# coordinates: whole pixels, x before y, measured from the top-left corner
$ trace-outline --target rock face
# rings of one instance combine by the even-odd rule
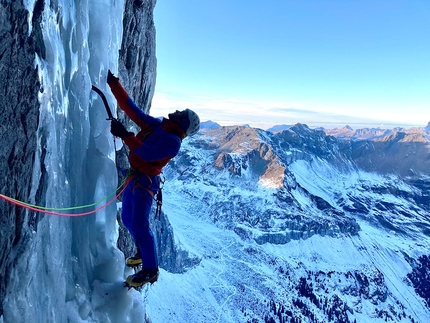
[[[178,247],[175,242],[173,229],[166,214],[162,212],[159,217],[153,217],[150,224],[155,236],[156,246],[158,253],[159,266],[164,269],[172,273],[183,273],[199,264],[201,259],[197,257],[190,256],[189,252]]]
[[[152,98],[154,93],[156,78],[155,34],[155,28],[153,20],[153,12],[156,0],[136,1],[126,0],[123,19],[123,35],[121,47],[119,55],[119,77],[122,84],[134,101],[145,113],[149,113]],[[122,223],[120,213],[118,213],[118,220],[120,227],[118,245],[127,257],[135,254],[135,245],[129,233]],[[116,162],[120,182],[124,179],[120,170],[127,169],[129,165],[126,148],[124,146],[116,155]],[[118,109],[118,119],[129,127],[133,127],[133,125],[120,109]]]
[[[126,1],[123,19],[123,36],[119,59],[119,76],[122,83],[132,98],[145,113],[149,113],[152,99],[155,89],[156,77],[155,32],[155,28],[153,18],[153,12],[156,2],[155,0],[139,0],[131,1]]]
[[[146,113],[150,113],[151,101],[154,94],[156,79],[155,28],[153,18],[153,12],[156,2],[155,0],[133,1],[128,0],[125,5],[123,24],[123,36],[119,59],[119,77],[123,85],[138,106]],[[167,217],[162,213],[159,220],[154,218],[155,210],[151,211],[151,227],[155,234],[160,267],[171,272],[182,272],[199,262],[197,258],[190,258],[187,252],[176,247],[172,228]],[[117,218],[120,225],[120,231],[118,245],[126,256],[134,255],[135,251],[134,241],[122,223],[120,213]],[[126,150],[124,146],[116,155],[116,161],[119,175],[121,170],[129,167]],[[119,119],[130,127],[135,125],[119,110]],[[123,180],[121,174],[119,180]]]
[[[0,139],[1,143],[0,156],[0,189],[1,194],[25,201],[29,200],[34,158],[36,147],[36,130],[38,126],[39,107],[38,94],[40,87],[37,71],[34,67],[35,52],[43,58],[45,54],[45,49],[40,29],[41,13],[43,9],[43,1],[36,1],[32,22],[34,27],[29,35],[28,12],[20,1],[11,1],[5,0],[0,2],[0,76],[1,84],[0,107]],[[7,283],[6,279],[8,270],[14,260],[10,256],[11,248],[17,248],[25,241],[26,237],[22,235],[22,228],[30,226],[35,228],[36,218],[32,216],[27,216],[25,211],[1,200],[0,205],[0,225],[1,229],[0,240],[1,249],[0,254],[0,298],[3,301]],[[2,302],[0,304],[0,317],[3,313]]]
[[[119,54],[119,77],[123,86],[136,103],[145,113],[149,113],[152,99],[155,90],[156,76],[155,29],[153,18],[153,12],[156,2],[155,0],[137,1],[127,0],[125,6],[123,20],[123,35],[121,47]],[[124,147],[116,156],[116,162],[119,170],[128,168],[129,164]],[[119,108],[118,111],[118,119],[129,126],[134,126]]]

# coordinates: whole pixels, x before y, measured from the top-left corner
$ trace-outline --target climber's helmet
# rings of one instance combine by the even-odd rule
[[[193,111],[189,109],[186,109],[182,111],[177,111],[168,115],[170,120],[171,120],[178,123],[183,130],[187,136],[192,136],[198,132],[200,128],[200,120],[198,115]]]

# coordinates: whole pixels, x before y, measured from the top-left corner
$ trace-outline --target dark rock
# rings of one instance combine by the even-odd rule
[[[395,132],[377,140],[353,141],[347,149],[352,152],[352,158],[360,167],[367,171],[375,171],[384,174],[398,174],[404,177],[408,176],[417,177],[424,174],[428,174],[428,170],[430,165],[430,143],[418,134],[407,134],[403,132]]]
[[[173,273],[183,273],[199,264],[201,259],[189,255],[189,252],[178,247],[175,243],[174,233],[167,216],[162,211],[159,218],[151,217],[151,228],[153,229],[156,240],[156,246],[158,253],[159,264],[161,268]],[[156,212],[152,212],[153,215]]]
[[[155,30],[153,18],[153,12],[156,2],[155,0],[126,0],[123,21],[123,36],[119,59],[119,76],[122,84],[137,105],[146,113],[150,114],[151,102],[154,94],[156,79]],[[201,260],[189,256],[187,252],[177,248],[174,242],[173,230],[166,216],[162,212],[160,220],[153,219],[154,212],[151,212],[151,227],[155,234],[160,266],[166,270],[177,273],[183,272],[197,264]],[[120,226],[118,244],[119,249],[126,255],[134,255],[135,251],[134,241],[122,223],[118,214]],[[129,168],[129,164],[125,147],[115,154],[120,183],[123,179],[120,170]],[[130,126],[134,126],[129,119],[125,117],[121,111],[118,118]]]
[[[415,261],[409,260],[413,266],[413,270],[407,276],[412,283],[418,295],[419,295],[424,299],[426,303],[428,308],[430,308],[430,256],[426,255],[422,255]]]
[[[136,103],[145,113],[149,113],[155,88],[156,75],[155,30],[153,18],[153,11],[157,0],[142,0],[138,1],[132,0],[125,1],[125,7],[123,19],[123,36],[122,43],[119,55],[119,76],[122,84]]]
[[[149,113],[152,97],[154,92],[156,79],[155,32],[155,28],[153,20],[153,11],[156,1],[152,0],[142,1],[126,0],[123,19],[123,37],[121,47],[119,54],[119,77],[122,84],[126,90],[136,103],[145,113]],[[118,242],[118,247],[127,256],[135,254],[135,248],[134,242],[128,231],[123,225],[119,214],[118,218],[120,226]],[[116,153],[116,163],[118,171],[119,182],[122,182],[124,178],[121,171],[130,167],[128,160],[126,148],[124,147]],[[124,114],[121,110],[118,110],[118,118],[129,127],[133,124]]]
[[[0,78],[1,82],[0,109],[0,139],[1,143],[0,156],[0,186],[2,194],[23,201],[28,201],[30,192],[34,158],[36,150],[36,131],[38,127],[39,108],[38,95],[40,88],[37,69],[34,67],[35,53],[44,59],[45,51],[40,26],[41,17],[44,1],[36,1],[32,22],[33,28],[29,36],[28,12],[20,1],[13,1],[3,0],[0,5]],[[0,254],[0,300],[4,299],[4,294],[7,287],[8,269],[14,260],[10,258],[11,248],[19,243],[23,244],[26,238],[23,234],[23,226],[27,231],[29,226],[35,228],[38,218],[30,212],[27,218],[24,210],[2,200],[0,204],[0,225],[1,229],[0,242],[1,247]],[[0,317],[3,313],[3,306],[0,302]]]

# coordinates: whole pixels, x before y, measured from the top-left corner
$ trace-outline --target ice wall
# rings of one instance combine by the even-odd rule
[[[92,83],[98,86],[107,94],[113,108],[113,101],[105,84],[107,69],[117,71],[118,52],[121,44],[123,1],[106,0],[70,1],[44,1],[41,22],[41,28],[46,51],[44,57],[36,56],[33,67],[38,69],[41,86],[39,94],[40,109],[36,151],[30,197],[31,202],[37,200],[49,207],[63,207],[89,204],[102,198],[114,191],[117,185],[113,139],[109,132],[109,123],[106,119],[106,112],[100,99],[90,91]],[[37,227],[28,233],[31,241],[25,248],[17,248],[12,255],[17,261],[8,273],[9,279],[4,305],[3,322],[141,322],[146,314],[139,293],[123,288],[124,263],[123,255],[116,247],[116,206],[112,205],[95,214],[83,217],[62,217],[27,214],[28,218],[37,216]],[[29,33],[33,28],[31,18],[40,1],[24,1],[29,13]]]

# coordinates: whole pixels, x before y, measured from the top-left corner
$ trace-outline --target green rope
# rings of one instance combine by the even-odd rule
[[[42,210],[53,211],[65,211],[81,209],[86,208],[93,207],[102,202],[107,200],[116,194],[125,184],[127,180],[128,176],[125,177],[125,178],[118,188],[107,196],[103,198],[98,201],[91,204],[81,206],[71,207],[59,208],[55,208],[43,207],[27,203],[8,197],[9,199],[13,201],[21,204],[27,206],[40,209]]]

